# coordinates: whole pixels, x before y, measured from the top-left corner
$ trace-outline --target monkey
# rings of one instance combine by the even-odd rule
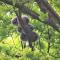
[[[18,22],[18,20],[17,22],[18,17],[15,17],[12,21],[13,24],[17,26],[18,28],[17,28],[19,33],[21,34],[20,39],[21,37],[21,45],[22,43],[22,42],[26,41],[24,42],[28,41],[29,45],[29,47],[31,47],[33,51],[32,41],[33,42],[35,42],[37,40],[38,36],[35,32],[33,32],[34,27],[30,24],[29,25],[29,20],[28,16],[23,16],[21,17],[22,19],[24,24],[28,27],[29,27],[30,31],[31,31],[31,35],[32,39],[28,37],[27,36],[23,28],[21,27],[18,27]],[[23,50],[23,45],[22,48]],[[25,45],[25,44],[24,43],[24,45]]]
[[[21,44],[23,44],[24,43],[24,46],[22,45],[22,49],[26,47],[26,43],[28,41],[29,44],[29,47],[32,47],[32,43],[31,42],[32,40],[29,41],[30,38],[27,37],[26,33],[24,31],[22,28],[19,27],[18,29],[18,31],[21,35],[20,37],[22,41],[21,41]],[[32,31],[33,30],[33,26],[31,26],[29,23],[27,27],[29,27],[29,29]],[[34,33],[32,35],[34,35],[33,37],[35,37],[33,38],[35,40],[34,38],[36,38],[36,35],[34,35]],[[31,36],[32,37],[32,36]],[[33,49],[32,50],[33,50]]]

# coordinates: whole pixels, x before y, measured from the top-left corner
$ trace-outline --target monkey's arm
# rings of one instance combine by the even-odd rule
[[[22,28],[21,27],[17,27],[18,32],[20,32],[21,34]]]

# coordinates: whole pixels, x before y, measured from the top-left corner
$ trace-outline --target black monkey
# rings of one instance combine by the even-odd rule
[[[22,41],[21,40],[21,45],[25,40],[25,42],[28,41],[29,41],[29,40],[25,32],[23,31],[25,30],[19,27],[18,28],[18,32],[22,33],[21,34],[21,36],[20,37]],[[22,16],[22,19],[26,26],[26,29],[28,26],[31,31],[35,28],[30,24],[29,25],[29,20],[27,16]],[[31,45],[32,46],[31,42],[30,44],[31,40],[29,43],[29,47]],[[24,48],[26,46],[24,42]],[[23,44],[22,47],[23,49]]]
[[[33,50],[32,42],[35,42],[37,40],[38,36],[35,32],[33,32],[34,27],[30,24],[29,25],[29,20],[28,16],[24,16],[20,17],[22,18],[24,24],[28,27],[29,27],[30,31],[32,32],[31,37],[32,39],[30,41],[30,38],[28,38],[23,28],[22,27],[18,27],[18,24],[17,18],[18,19],[17,17],[12,20],[12,23],[17,26],[18,28],[18,32],[21,33],[20,39],[21,37],[21,44],[24,40],[25,42],[28,41],[29,43],[29,45],[32,49]],[[22,47],[23,49],[23,46]]]

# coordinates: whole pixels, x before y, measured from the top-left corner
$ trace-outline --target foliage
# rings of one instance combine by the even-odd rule
[[[12,17],[13,18],[16,16],[13,8],[11,5],[3,4],[5,3],[0,3],[0,60],[60,60],[60,33],[58,32],[50,26],[46,24],[42,23],[37,20],[34,19],[29,16],[30,22],[35,28],[35,30],[34,30],[39,36],[39,38],[37,42],[36,41],[36,45],[34,45],[35,49],[35,51],[30,51],[32,50],[28,47],[26,47],[26,48],[22,50],[21,43],[21,39],[19,37],[19,32],[18,34],[16,27],[17,29],[17,27],[11,24]],[[34,1],[35,0],[31,0],[33,1],[30,1],[30,3],[26,3],[25,6],[26,6],[35,12],[36,12],[41,15],[39,17],[42,21],[46,21],[44,20],[48,17],[46,13],[45,15],[43,12],[42,13],[38,6]],[[49,0],[50,5],[51,5],[56,12],[60,15],[60,10],[59,12],[60,8],[60,2],[59,4],[60,0]],[[21,3],[28,1],[29,0],[24,1],[26,0],[22,0]],[[49,38],[50,36],[50,40]]]

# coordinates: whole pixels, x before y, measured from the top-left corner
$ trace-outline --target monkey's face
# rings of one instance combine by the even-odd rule
[[[29,19],[28,16],[22,16],[22,19],[25,24],[28,24],[29,23]]]

